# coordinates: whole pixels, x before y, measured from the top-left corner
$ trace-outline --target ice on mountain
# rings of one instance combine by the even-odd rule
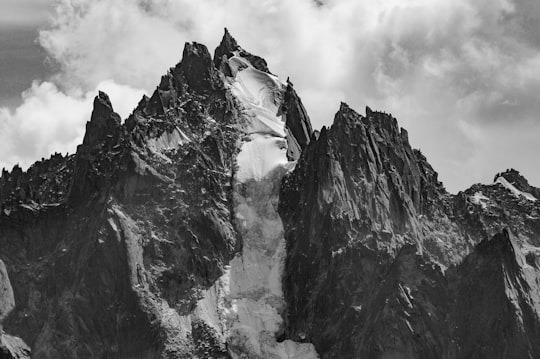
[[[202,297],[193,316],[205,321],[229,342],[229,351],[233,358],[248,356],[270,358],[318,358],[314,345],[307,343],[299,343],[289,340],[277,343],[276,336],[284,326],[283,313],[286,305],[282,287],[282,279],[286,254],[283,223],[277,212],[279,185],[284,174],[295,166],[287,160],[287,144],[285,124],[277,114],[284,89],[283,84],[274,76],[256,69],[245,59],[237,55],[232,57],[229,62],[234,78],[229,80],[231,91],[243,109],[244,130],[246,135],[237,158],[238,169],[235,178],[235,216],[242,239],[242,252],[235,257],[224,274]]]
[[[175,127],[171,132],[165,131],[158,137],[148,139],[147,144],[148,151],[164,160],[165,162],[169,163],[172,161],[162,152],[169,150],[173,150],[177,149],[184,144],[190,141],[186,134],[177,127]]]
[[[472,196],[470,198],[473,203],[479,205],[484,209],[486,209],[488,205],[489,201],[489,198],[484,195],[481,191],[478,191]]]
[[[523,197],[531,201],[535,201],[538,199],[531,194],[527,192],[522,191],[517,188],[502,176],[499,176],[496,180],[493,185],[498,184],[499,184],[511,191],[513,195],[519,198],[519,197]]]
[[[274,169],[287,163],[286,152],[286,139],[267,135],[253,134],[250,141],[243,144],[237,158],[239,168],[237,174],[237,181],[244,182],[250,179],[257,180],[261,180]]]
[[[245,108],[247,117],[248,117],[245,130],[248,134],[255,133],[266,133],[281,137],[285,137],[284,122],[277,115],[282,92],[282,84],[270,75],[253,68],[246,68],[238,73],[235,80],[231,85],[232,92]]]

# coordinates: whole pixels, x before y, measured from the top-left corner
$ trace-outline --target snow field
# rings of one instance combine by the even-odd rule
[[[286,308],[282,287],[282,279],[286,254],[283,224],[277,212],[281,179],[293,166],[287,159],[287,145],[285,124],[277,114],[281,102],[284,85],[277,77],[257,70],[245,59],[237,54],[228,60],[234,77],[230,82],[230,89],[243,108],[245,138],[237,158],[238,169],[235,181],[235,214],[238,228],[243,240],[243,251],[233,259],[224,275],[205,293],[193,315],[211,325],[229,343],[228,348],[233,358],[276,358],[301,359],[318,358],[314,345],[307,343],[299,343],[289,340],[278,343],[275,338],[283,329],[283,318]]]

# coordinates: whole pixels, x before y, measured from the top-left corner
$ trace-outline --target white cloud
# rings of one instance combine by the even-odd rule
[[[41,33],[40,41],[51,57],[61,65],[61,71],[52,80],[58,97],[69,103],[71,99],[63,94],[92,91],[106,78],[125,89],[141,88],[150,94],[166,69],[179,61],[184,41],[197,41],[207,44],[211,52],[219,42],[223,27],[227,27],[244,48],[266,58],[272,71],[283,77],[290,76],[317,127],[330,124],[341,99],[360,111],[367,104],[376,109],[392,112],[409,132],[413,145],[422,149],[451,191],[465,188],[475,181],[489,181],[494,173],[512,165],[518,157],[519,169],[528,174],[532,182],[540,186],[540,169],[534,167],[540,143],[531,139],[531,131],[538,131],[540,76],[540,6],[533,0],[389,0],[381,1],[327,0],[319,7],[311,0],[198,0],[61,0],[56,6],[55,22],[49,30]],[[84,113],[74,111],[73,122],[82,126]],[[10,157],[16,160],[21,152],[13,150]],[[36,149],[33,154],[44,155]],[[66,142],[59,137],[58,144]]]

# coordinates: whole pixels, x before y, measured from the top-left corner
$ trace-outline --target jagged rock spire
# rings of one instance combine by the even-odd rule
[[[219,46],[215,49],[214,56],[214,65],[227,76],[231,76],[230,70],[224,61],[231,57],[234,51],[238,51],[239,55],[249,60],[249,61],[256,69],[270,74],[266,61],[262,58],[245,51],[230,34],[227,28],[224,29],[224,34]]]
[[[90,121],[86,125],[86,131],[83,142],[77,149],[72,183],[69,196],[69,201],[74,204],[92,194],[100,188],[102,183],[108,181],[103,178],[112,176],[111,169],[115,167],[111,165],[111,159],[107,157],[104,159],[98,154],[105,153],[109,153],[119,143],[122,132],[121,118],[118,114],[114,112],[110,99],[106,93],[99,91],[98,95],[94,98],[93,109]]]
[[[121,122],[120,116],[114,112],[111,102],[108,95],[105,92],[99,91],[98,95],[95,97],[93,105],[93,110],[90,121],[86,125],[86,131],[83,142],[83,146],[88,147],[92,147],[104,140],[111,137],[118,138],[120,132]]]
[[[366,106],[365,113],[366,113],[366,117],[368,117],[372,115],[373,113],[372,109],[368,106]]]
[[[173,71],[176,80],[180,83],[185,82],[192,89],[200,93],[209,92],[215,88],[214,80],[215,76],[215,71],[210,53],[205,45],[195,42],[190,43],[186,43],[184,48],[181,62],[177,65]]]
[[[215,67],[219,69],[221,64],[223,60],[223,56],[226,56],[227,60],[230,57],[233,51],[240,49],[240,48],[236,40],[232,36],[229,32],[227,28],[224,29],[224,34],[221,41],[219,45],[215,50],[214,55],[214,61]]]
[[[294,89],[294,88],[288,77],[287,82],[287,86],[282,104],[280,110],[281,114],[283,115],[286,126],[290,133],[288,137],[288,155],[289,159],[296,160],[300,157],[301,152],[306,148],[310,141],[313,131],[310,119],[299,97]]]

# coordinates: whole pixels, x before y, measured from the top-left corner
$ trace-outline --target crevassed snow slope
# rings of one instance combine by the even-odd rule
[[[277,211],[280,183],[287,170],[287,144],[284,122],[277,114],[284,90],[284,86],[277,77],[255,69],[244,59],[235,55],[229,62],[233,64],[238,63],[243,65],[232,69],[235,77],[231,84],[231,91],[244,107],[246,139],[237,158],[238,168],[235,191],[236,215],[243,242],[242,254],[231,261],[230,294],[235,317],[228,340],[230,351],[234,358],[243,355],[254,358],[319,358],[313,345],[297,343],[289,340],[278,343],[275,338],[283,328],[283,315],[286,309],[282,288],[282,278],[286,253],[283,225]]]
[[[287,146],[285,126],[281,118],[277,116],[284,86],[276,77],[253,68],[247,60],[237,55],[228,60],[234,77],[230,81],[230,89],[243,108],[245,138],[237,158],[238,169],[235,180],[235,215],[243,243],[242,253],[236,256],[223,276],[207,292],[197,306],[194,316],[205,321],[219,333],[228,344],[228,350],[233,358],[276,358],[301,359],[318,358],[315,348],[311,343],[299,343],[289,340],[278,343],[275,338],[283,329],[283,316],[286,310],[282,287],[282,279],[286,254],[283,224],[277,210],[281,180],[290,167],[286,154]]]

